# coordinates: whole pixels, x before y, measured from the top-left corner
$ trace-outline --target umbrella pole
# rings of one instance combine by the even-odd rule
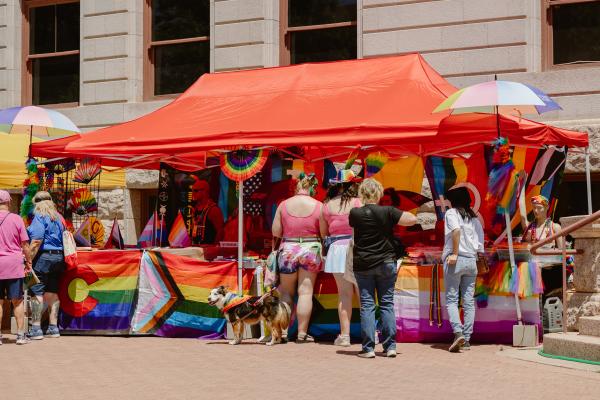
[[[28,159],[31,158],[31,153],[32,139],[33,125],[30,125],[29,143],[28,152]]]
[[[587,202],[588,214],[592,214],[593,212],[592,200],[591,185],[591,174],[589,147],[585,149],[585,154],[586,184],[587,198]]]
[[[506,224],[506,232],[508,240],[509,252],[509,257],[511,266],[511,270],[513,274],[518,274],[517,266],[515,260],[513,242],[511,222],[509,214],[507,211],[504,212]],[[522,316],[519,297],[518,296],[518,289],[516,289],[514,295],[516,305],[517,317],[518,325],[522,325]]]
[[[243,201],[243,192],[244,182],[245,181],[241,180],[238,185],[238,291],[241,296],[243,293],[242,282],[243,260]]]
[[[496,119],[497,137],[500,138],[500,129],[499,112],[498,105],[496,105],[495,108]]]

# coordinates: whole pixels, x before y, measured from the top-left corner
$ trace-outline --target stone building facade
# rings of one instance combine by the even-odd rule
[[[550,94],[565,110],[544,114],[538,119],[566,127],[586,130],[591,133],[593,171],[600,174],[600,61],[599,49],[590,45],[590,53],[565,62],[557,54],[565,51],[562,28],[572,15],[589,13],[600,9],[593,1],[553,0],[282,0],[206,0],[203,30],[191,28],[193,38],[182,41],[197,43],[207,54],[205,71],[216,72],[277,66],[303,59],[311,50],[299,50],[299,54],[290,54],[290,40],[299,48],[307,41],[298,25],[323,24],[319,28],[350,30],[349,58],[364,58],[418,52],[437,70],[457,87],[498,78],[532,84]],[[78,54],[76,99],[58,107],[85,132],[130,120],[150,112],[168,103],[175,95],[157,95],[157,72],[147,58],[155,49],[172,43],[155,39],[152,24],[156,22],[153,8],[169,2],[152,0],[79,0],[79,40],[70,40],[71,46],[64,50],[57,45],[47,52],[73,57]],[[44,69],[32,48],[39,45],[31,40],[32,32],[38,32],[33,25],[31,8],[73,3],[73,0],[0,0],[0,108],[36,103],[41,95],[36,92],[36,68]],[[100,202],[108,205],[100,212],[105,220],[116,216],[123,221],[127,241],[134,241],[150,191],[157,186],[156,173],[145,171],[128,171],[126,188],[104,193]],[[342,21],[314,21],[315,8],[321,6],[338,5],[350,16]],[[583,156],[571,156],[567,169],[572,176],[566,180],[579,185],[582,179]],[[61,35],[61,11],[55,11],[56,35]],[[300,23],[293,23],[295,12],[306,13]],[[584,23],[594,25],[599,20],[591,15]],[[597,39],[600,26],[591,27],[590,31]],[[169,63],[166,50],[160,62]],[[46,18],[39,11],[38,22]]]

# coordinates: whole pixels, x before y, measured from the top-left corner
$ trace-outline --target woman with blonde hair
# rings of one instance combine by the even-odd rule
[[[41,326],[41,319],[44,303],[46,303],[49,311],[49,325],[45,337],[59,338],[60,334],[57,323],[59,308],[58,289],[61,275],[65,268],[62,239],[64,228],[64,219],[57,210],[50,194],[44,191],[40,191],[33,197],[34,209],[34,217],[31,224],[28,228],[29,235],[31,239],[31,253],[34,258],[33,269],[41,282],[30,287],[32,298],[31,308],[32,318],[32,325],[29,335],[32,340],[40,340],[44,338]]]
[[[340,332],[333,345],[346,347],[350,346],[350,326],[352,314],[352,304],[356,286],[344,278],[344,274],[346,262],[346,255],[352,235],[352,229],[349,224],[349,215],[351,208],[363,206],[358,198],[359,179],[355,175],[351,169],[338,171],[335,179],[330,179],[330,185],[327,196],[324,202],[321,215],[321,236],[325,238],[325,246],[327,250],[324,272],[333,273],[338,291],[338,312],[340,324]]]
[[[349,223],[354,232],[353,268],[360,295],[360,305],[362,349],[358,356],[364,358],[374,358],[375,336],[375,294],[380,307],[382,344],[387,357],[396,357],[396,322],[393,303],[395,283],[398,270],[398,259],[401,255],[401,251],[396,244],[393,235],[393,230],[396,225],[409,226],[416,224],[416,217],[410,213],[401,211],[392,206],[379,206],[378,204],[383,194],[383,186],[373,178],[364,179],[359,189],[359,197],[365,206],[358,208],[353,208],[349,215]]]
[[[319,218],[321,213],[322,203],[311,196],[315,195],[318,182],[314,174],[307,175],[301,174],[296,187],[296,194],[282,202],[277,209],[272,226],[272,233],[274,237],[282,239],[278,257],[278,262],[280,277],[280,282],[278,289],[282,296],[282,300],[293,307],[293,297],[297,292],[298,296],[296,311],[298,326],[297,342],[310,342],[315,340],[308,334],[308,327],[312,309],[313,290],[317,275],[322,269],[322,248],[320,234]]]

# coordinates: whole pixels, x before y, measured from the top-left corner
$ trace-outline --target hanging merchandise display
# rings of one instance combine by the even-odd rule
[[[100,163],[97,159],[89,158],[83,158],[77,167],[74,174],[73,181],[80,183],[87,184],[90,182],[102,172]]]
[[[221,166],[223,174],[232,180],[239,182],[247,179],[253,176],[261,170],[265,164],[268,158],[268,151],[262,149],[258,150],[238,150],[227,153],[221,157]]]
[[[85,215],[98,210],[98,207],[96,199],[92,193],[87,188],[83,187],[74,190],[67,204],[67,208],[73,212],[79,215]]]
[[[382,149],[377,149],[379,150],[372,151],[368,153],[365,159],[366,173],[366,177],[370,177],[378,173],[382,169],[389,159],[389,153]]]
[[[26,163],[26,167],[28,176],[23,185],[24,188],[23,193],[23,199],[21,203],[20,210],[20,214],[23,219],[30,220],[33,213],[33,198],[38,191],[40,183],[38,173],[38,168],[36,160],[33,158],[29,158]]]

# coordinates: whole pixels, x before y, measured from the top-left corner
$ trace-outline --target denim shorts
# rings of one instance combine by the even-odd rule
[[[23,278],[16,278],[14,279],[8,279],[0,280],[0,300],[16,300],[23,299]]]
[[[58,293],[60,279],[62,274],[65,269],[64,256],[61,254],[52,254],[43,252],[36,258],[33,269],[41,282],[30,287],[30,292],[34,295],[40,296],[47,292],[52,293]]]

